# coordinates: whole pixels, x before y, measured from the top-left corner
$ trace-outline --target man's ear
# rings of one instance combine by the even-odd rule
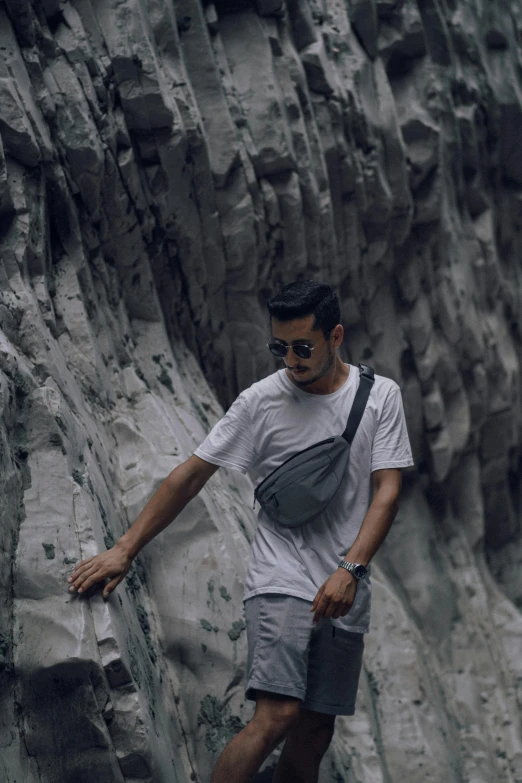
[[[344,335],[344,330],[343,325],[339,324],[333,328],[333,333],[334,339],[333,343],[333,347],[336,348],[342,344]]]

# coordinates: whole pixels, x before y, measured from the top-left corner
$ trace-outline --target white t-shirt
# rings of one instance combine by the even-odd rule
[[[336,569],[356,538],[371,500],[371,471],[385,468],[403,468],[413,464],[399,386],[392,380],[377,374],[366,407],[352,444],[348,468],[336,494],[320,518],[299,528],[287,529],[278,526],[260,508],[257,528],[247,569],[244,600],[261,593],[281,593],[312,601],[321,585]],[[343,433],[359,382],[359,368],[350,364],[349,375],[343,386],[331,394],[314,394],[297,387],[282,369],[261,380],[242,392],[194,453],[207,462],[249,474],[256,485],[288,457],[320,440]],[[355,632],[367,632],[369,627],[371,583],[369,576],[358,582],[355,602],[346,616],[332,621],[336,626]]]

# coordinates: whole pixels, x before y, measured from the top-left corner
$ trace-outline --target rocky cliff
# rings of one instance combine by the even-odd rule
[[[330,281],[340,293],[346,330],[345,359],[366,361],[401,385],[417,467],[406,478],[401,511],[374,568],[374,606],[357,715],[339,720],[336,738],[323,765],[321,783],[520,783],[522,779],[522,539],[521,297],[522,293],[522,7],[515,0],[218,0],[3,0],[0,5],[0,573],[0,778],[7,783],[205,782],[219,751],[252,714],[244,699],[245,638],[241,604],[243,572],[255,523],[250,480],[221,469],[169,529],[144,550],[128,579],[105,604],[97,592],[87,599],[70,596],[65,581],[75,562],[113,544],[170,469],[188,456],[239,391],[275,368],[266,354],[266,296],[301,275]]]

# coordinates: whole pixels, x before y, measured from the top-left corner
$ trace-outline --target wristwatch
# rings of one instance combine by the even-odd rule
[[[360,564],[347,562],[342,560],[337,567],[341,567],[353,574],[357,580],[359,580],[367,575],[368,569],[364,565]]]

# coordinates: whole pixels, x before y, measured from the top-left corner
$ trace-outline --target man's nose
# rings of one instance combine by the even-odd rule
[[[302,361],[298,355],[294,352],[293,348],[294,347],[290,345],[289,344],[288,349],[286,356],[287,362],[291,367],[295,364],[297,364]]]

